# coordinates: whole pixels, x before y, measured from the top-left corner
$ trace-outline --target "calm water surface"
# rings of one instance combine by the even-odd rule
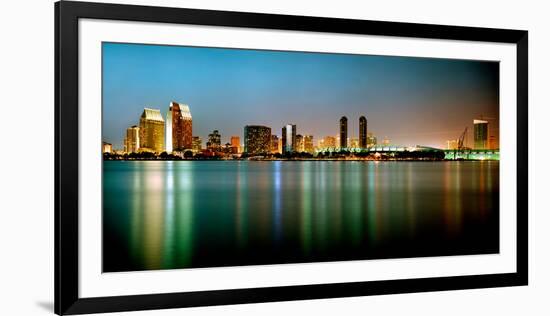
[[[105,161],[103,175],[103,266],[104,272],[159,269],[362,259],[492,253],[498,252],[499,162],[407,162],[279,161],[275,162],[227,161]]]

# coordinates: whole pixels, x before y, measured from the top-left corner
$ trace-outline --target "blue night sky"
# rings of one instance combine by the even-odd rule
[[[131,44],[103,43],[103,138],[117,148],[121,148],[126,128],[137,124],[144,107],[160,109],[164,118],[170,101],[189,104],[193,118],[193,134],[202,138],[204,147],[208,134],[216,128],[221,132],[223,143],[229,142],[230,135],[238,135],[242,138],[244,125],[265,125],[271,127],[273,134],[281,135],[282,125],[289,123],[297,124],[297,134],[314,134],[314,142],[327,135],[337,136],[340,116],[348,116],[348,137],[358,137],[358,120],[361,115],[367,116],[369,132],[373,132],[380,143],[386,136],[394,144],[445,147],[447,139],[456,139],[465,127],[469,128],[468,145],[473,145],[473,119],[482,115],[490,119],[490,135],[498,135],[498,63],[441,59],[250,50]]]

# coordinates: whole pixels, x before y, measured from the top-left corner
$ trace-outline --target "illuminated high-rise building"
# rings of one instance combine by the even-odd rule
[[[336,138],[332,136],[325,136],[323,140],[323,144],[324,148],[332,148],[336,147]]]
[[[188,105],[174,102],[171,102],[168,109],[166,117],[165,149],[167,152],[180,151],[192,148],[192,118],[189,107]]]
[[[277,135],[271,135],[271,153],[280,153],[279,148],[279,139]]]
[[[249,154],[265,154],[271,152],[271,128],[269,127],[257,125],[248,125],[244,127],[244,141],[245,147],[244,151]]]
[[[304,135],[303,139],[304,147],[304,152],[313,153],[314,151],[314,146],[313,135]]]
[[[298,134],[297,136],[296,134],[296,152],[304,152],[304,139],[302,135]]]
[[[372,132],[368,132],[370,133],[367,133],[367,146],[369,147],[377,145],[377,138]]]
[[[319,139],[321,140],[318,140],[317,148],[322,149],[320,148],[325,148],[324,143],[324,139]]]
[[[124,140],[124,152],[129,153],[139,152],[138,151],[140,147],[140,138],[139,127],[134,125],[135,126],[132,126],[126,130],[126,134]]]
[[[102,153],[112,153],[113,151],[112,144],[107,142],[103,142],[102,145]]]
[[[474,119],[473,123],[474,125],[474,149],[487,149],[488,147],[488,121],[482,120]]]
[[[294,124],[286,124],[282,129],[282,146],[283,154],[287,153],[291,153],[296,151],[296,125]]]
[[[202,149],[202,140],[201,138],[197,136],[193,136],[192,139],[192,150],[195,152],[200,152]]]
[[[240,153],[240,137],[238,136],[231,136],[230,141],[230,145],[232,149],[231,152],[234,153]]]
[[[339,135],[340,139],[339,146],[340,144],[340,148],[346,148],[347,146],[347,136],[348,126],[347,121],[348,123],[347,117],[344,116],[340,118],[339,127],[340,132]]]
[[[207,148],[213,151],[220,151],[221,149],[221,135],[218,130],[215,130],[210,134],[208,136]]]
[[[359,148],[367,148],[367,120],[364,115],[359,118]]]
[[[141,116],[139,125],[140,141],[140,150],[150,151],[159,153],[164,151],[165,123],[160,111],[157,109],[153,109],[145,108]]]

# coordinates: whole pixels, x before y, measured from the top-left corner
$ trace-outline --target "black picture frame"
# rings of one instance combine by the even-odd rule
[[[129,5],[61,1],[55,4],[55,313],[60,315],[188,307],[198,306],[265,302],[403,293],[528,285],[528,210],[527,206],[528,178],[528,131],[528,31],[515,30],[389,22],[235,12]],[[400,37],[507,43],[516,44],[517,51],[517,272],[513,273],[392,280],[327,284],[272,287],[157,294],[85,298],[79,298],[78,259],[78,184],[79,176],[78,137],[78,57],[78,21],[83,18],[149,22],[154,22],[249,28],[392,36]]]

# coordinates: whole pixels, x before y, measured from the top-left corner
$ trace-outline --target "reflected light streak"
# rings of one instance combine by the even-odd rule
[[[311,250],[312,234],[312,199],[311,170],[311,166],[316,162],[306,162],[302,165],[301,180],[301,207],[301,234],[302,248],[306,256],[310,254]]]
[[[177,228],[175,234],[175,238],[177,257],[176,255],[177,266],[181,266],[186,267],[191,265],[193,261],[194,242],[194,215],[193,217],[194,206],[193,167],[192,162],[177,163],[177,171],[179,176],[175,177],[176,181],[174,190],[178,194],[174,194],[175,206],[175,224]]]
[[[349,214],[347,217],[347,226],[348,226],[352,244],[357,245],[361,243],[363,235],[363,220],[362,216],[363,206],[363,186],[360,169],[359,170],[360,163],[354,163],[349,166],[352,168],[350,185],[347,189],[348,194],[345,199],[350,201],[350,209]]]
[[[143,242],[145,267],[148,269],[157,269],[162,268],[163,248],[164,224],[164,196],[162,193],[164,189],[163,174],[159,170],[161,164],[148,164],[144,165],[145,180],[144,182],[147,199],[145,200],[144,217],[144,227]]]
[[[282,213],[281,202],[283,198],[282,194],[281,181],[281,161],[275,161],[273,168],[274,168],[273,185],[274,198],[273,205],[273,224],[274,242],[279,243],[282,238]]]
[[[407,173],[406,200],[406,207],[407,217],[409,236],[413,237],[416,235],[417,217],[416,219],[417,212],[414,199],[415,195],[413,188],[414,186],[413,179],[414,175],[413,170],[413,164],[408,162],[407,167]]]
[[[379,200],[379,195],[380,193],[377,187],[378,179],[378,162],[373,163],[368,161],[368,174],[369,178],[368,197],[368,228],[369,240],[375,244],[378,242],[379,234],[379,229],[380,225],[378,216]]]
[[[131,166],[133,170],[132,185],[130,197],[130,236],[129,240],[130,248],[130,256],[141,265],[143,262],[142,242],[144,221],[143,220],[143,205],[145,202],[145,194],[142,194],[143,186],[143,182],[145,175],[144,173],[138,171],[140,168],[140,162],[132,162]]]
[[[316,236],[315,249],[317,251],[324,251],[327,247],[327,243],[329,224],[328,208],[327,206],[331,197],[328,188],[327,182],[326,162],[318,162],[320,170],[316,175],[316,186],[318,194],[318,198],[316,199],[316,203],[317,207],[315,213],[316,217],[315,228],[315,238]]]
[[[246,165],[238,161],[237,170],[237,177],[236,182],[237,186],[236,191],[237,196],[236,199],[236,210],[237,214],[236,218],[237,246],[242,249],[246,247],[248,240],[248,195],[246,169]]]
[[[165,166],[164,179],[165,177],[165,202],[166,200],[164,224],[165,229],[164,242],[164,250],[163,267],[169,267],[174,265],[174,247],[176,242],[175,237],[176,222],[174,218],[175,214],[175,203],[174,180],[174,161],[168,161]]]

